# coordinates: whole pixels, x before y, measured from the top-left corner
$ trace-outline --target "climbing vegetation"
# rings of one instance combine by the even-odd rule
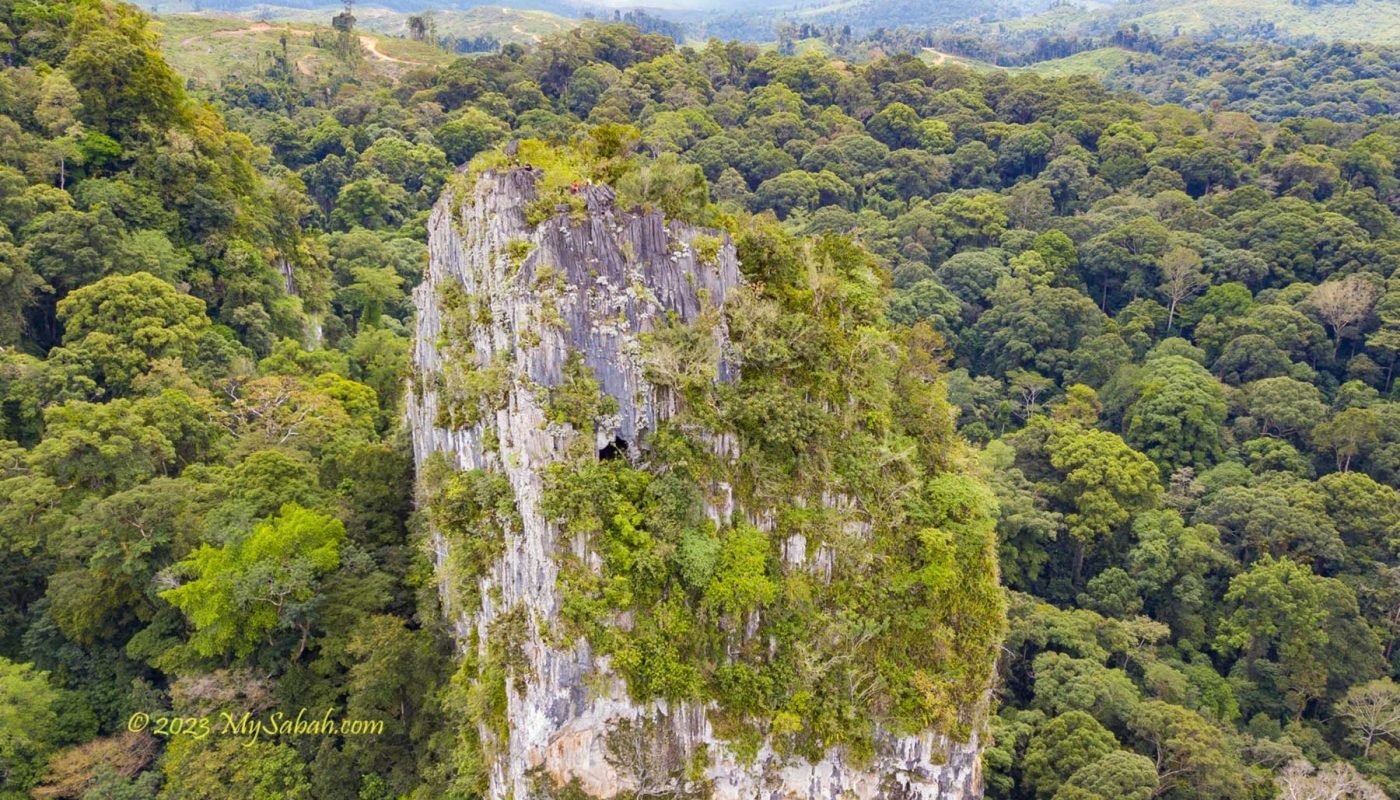
[[[739,223],[737,243],[749,284],[689,324],[674,320],[645,338],[643,358],[649,379],[682,399],[680,412],[643,441],[636,457],[600,459],[591,446],[548,468],[543,511],[559,525],[564,634],[584,637],[621,672],[633,697],[715,702],[721,731],[744,753],[768,736],[781,750],[815,759],[835,744],[870,757],[877,728],[905,734],[930,727],[965,738],[983,716],[987,682],[1005,624],[994,537],[995,502],[954,435],[937,359],[909,345],[937,341],[927,327],[897,332],[884,319],[884,292],[871,256],[843,237],[793,238],[772,222],[749,218]],[[558,414],[592,442],[592,419],[610,398],[596,398],[597,383],[577,376],[556,393]],[[714,348],[713,327],[722,320],[730,333],[730,353]],[[720,357],[737,361],[737,380],[716,380]],[[736,454],[717,452],[710,443],[720,434],[737,438]],[[730,491],[735,513],[723,516]]]

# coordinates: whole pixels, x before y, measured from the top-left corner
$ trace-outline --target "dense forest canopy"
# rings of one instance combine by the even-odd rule
[[[842,59],[865,62],[899,54],[914,55],[934,64],[958,63],[978,71],[1024,71],[1047,77],[1089,76],[1113,90],[1130,90],[1155,104],[1176,103],[1200,111],[1243,111],[1260,120],[1277,121],[1291,117],[1320,117],[1346,123],[1392,113],[1397,101],[1396,49],[1393,45],[1364,42],[1278,42],[1264,33],[1194,37],[1164,35],[1133,24],[1094,35],[1043,32],[1031,37],[1007,36],[989,39],[951,29],[905,27],[880,29],[855,35],[848,26],[776,25],[777,49],[789,55],[806,51],[828,52]]]
[[[728,219],[756,232],[749,264],[815,236],[839,264],[866,264],[892,335],[908,336],[922,368],[944,374],[957,420],[996,496],[1000,570],[1010,619],[984,761],[989,798],[1400,797],[1400,561],[1400,413],[1395,374],[1400,351],[1400,138],[1390,60],[1363,46],[1291,50],[1173,42],[1111,82],[1149,95],[1121,93],[1095,81],[931,65],[906,53],[863,63],[715,41],[694,48],[626,26],[594,23],[539,43],[386,76],[365,59],[351,27],[323,40],[341,66],[314,80],[275,56],[196,93],[161,60],[149,19],[129,6],[94,0],[0,2],[0,515],[0,697],[0,798],[423,798],[476,796],[482,762],[461,722],[489,708],[510,664],[493,665],[495,684],[459,682],[414,509],[412,464],[399,423],[414,286],[423,274],[426,214],[457,166],[512,139],[541,139],[565,150],[606,129],[628,143],[645,174],[628,196],[680,218]],[[190,714],[328,705],[387,725],[377,738],[157,739],[125,729],[132,712]],[[792,412],[759,396],[745,411],[756,430]],[[763,704],[767,729],[802,731],[803,717]],[[479,514],[493,487],[467,485],[461,508]]]

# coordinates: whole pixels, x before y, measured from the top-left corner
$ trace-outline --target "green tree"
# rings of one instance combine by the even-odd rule
[[[68,162],[79,156],[78,139],[83,135],[83,127],[79,119],[83,113],[81,99],[78,92],[62,70],[53,70],[43,81],[38,105],[34,110],[35,118],[44,128],[49,137],[48,148],[53,159],[57,162],[58,185],[60,189],[66,188],[68,173]]]
[[[1067,780],[1083,767],[1096,762],[1118,748],[1118,743],[1114,736],[1087,713],[1080,711],[1069,711],[1050,720],[1038,729],[1027,745],[1023,763],[1023,774],[1028,788],[1037,799],[1050,800]]]
[[[64,61],[64,69],[81,96],[84,122],[122,141],[136,134],[141,125],[163,127],[179,121],[186,109],[180,81],[156,48],[153,34],[146,27],[144,19],[131,12],[118,12],[113,20],[94,8],[88,7],[73,17],[73,46]]]
[[[996,241],[1005,230],[1007,223],[1006,213],[998,197],[990,192],[972,196],[954,195],[934,208],[934,218],[940,232],[951,244],[955,250],[967,247],[985,247]]]
[[[1109,306],[1110,296],[1121,290],[1134,297],[1146,294],[1159,271],[1158,265],[1168,249],[1168,231],[1156,220],[1142,217],[1120,225],[1090,240],[1080,251],[1081,262],[1089,275],[1088,283],[1100,286],[1100,307],[1106,310]]]
[[[866,129],[872,137],[893,149],[910,148],[921,148],[936,152],[942,152],[952,147],[953,138],[946,124],[939,120],[923,120],[912,108],[902,103],[896,102],[890,104],[866,121]]]
[[[1390,678],[1386,677],[1353,686],[1337,706],[1337,712],[1344,718],[1354,737],[1361,745],[1363,758],[1368,756],[1372,745],[1378,740],[1395,741],[1400,735],[1400,688]]]
[[[989,482],[997,498],[999,509],[997,524],[1002,580],[1006,585],[1026,591],[1040,578],[1045,564],[1049,559],[1049,547],[1058,537],[1062,523],[1061,514],[1049,508],[1049,502],[1015,465],[1015,451],[1002,440],[993,440],[982,453],[982,460],[988,471]]]
[[[31,223],[24,240],[25,256],[36,272],[60,295],[93,282],[112,273],[124,271],[130,256],[121,244],[125,231],[121,220],[109,209],[104,207],[87,213],[65,208],[42,214]]]
[[[1333,523],[1346,545],[1375,555],[1378,560],[1383,560],[1382,552],[1393,545],[1400,530],[1400,492],[1390,486],[1379,483],[1364,473],[1347,472],[1325,475],[1318,482],[1318,488],[1324,502],[1327,515]]]
[[[340,565],[340,547],[345,531],[340,520],[289,503],[274,517],[256,525],[252,531],[217,548],[204,544],[176,567],[188,580],[176,588],[163,591],[160,596],[184,613],[196,629],[189,641],[196,652],[205,656],[247,656],[267,638],[283,628],[292,628],[301,636],[293,659],[299,658],[307,644],[314,618],[312,607],[320,578]]]
[[[411,200],[406,190],[381,178],[370,177],[347,183],[339,190],[332,213],[332,219],[340,229],[348,229],[359,226],[371,229],[380,229],[392,227],[403,221],[411,209]]]
[[[1146,152],[1141,142],[1133,136],[1120,134],[1109,137],[1099,144],[1100,168],[1098,174],[1115,187],[1124,187],[1141,177],[1147,170]]]
[[[1380,327],[1366,338],[1367,347],[1380,354],[1380,362],[1386,366],[1383,389],[1388,392],[1392,384],[1396,364],[1400,359],[1400,281],[1391,281],[1386,284],[1386,288],[1375,306],[1375,312]]]
[[[1248,571],[1233,578],[1224,599],[1231,610],[1222,621],[1217,646],[1226,652],[1239,653],[1248,666],[1269,661],[1278,664],[1278,690],[1282,692],[1284,704],[1298,719],[1310,702],[1326,696],[1332,680],[1353,681],[1373,676],[1378,672],[1380,647],[1371,629],[1361,620],[1354,592],[1340,580],[1320,576],[1291,560],[1266,557]]]
[[[1192,521],[1214,524],[1228,543],[1238,548],[1242,560],[1250,560],[1263,554],[1288,555],[1301,561],[1341,557],[1342,545],[1335,527],[1327,516],[1325,501],[1311,484],[1300,482],[1279,482],[1254,486],[1227,486],[1214,493],[1198,510]]]
[[[705,590],[706,603],[720,613],[738,617],[773,600],[777,591],[777,584],[767,575],[768,537],[752,526],[740,525],[725,532],[721,537],[714,573]]]
[[[196,522],[191,500],[193,486],[178,479],[159,478],[103,498],[86,500],[61,531],[53,536],[49,548],[60,557],[62,566],[50,577],[48,591],[51,614],[63,633],[76,642],[90,644],[119,632],[132,618],[150,619],[160,607],[154,591],[156,573],[170,563],[172,554]]]
[[[1153,699],[1140,704],[1128,722],[1129,729],[1146,747],[1160,781],[1158,792],[1180,797],[1245,797],[1245,769],[1224,733],[1193,711]]]
[[[1243,387],[1245,407],[1249,414],[1256,419],[1262,431],[1288,436],[1312,430],[1326,415],[1327,409],[1317,388],[1289,377],[1276,377],[1255,381]]]
[[[1075,423],[1053,423],[1037,419],[1035,426],[1044,436],[1044,451],[1059,483],[1054,492],[1068,508],[1065,517],[1071,539],[1074,543],[1073,580],[1078,583],[1085,556],[1093,545],[1111,536],[1137,512],[1149,508],[1155,503],[1159,490],[1157,468],[1146,457],[1130,448],[1115,434],[1084,427]]]
[[[1212,367],[1213,371],[1223,382],[1235,386],[1268,378],[1287,376],[1293,366],[1288,356],[1273,340],[1260,334],[1245,334],[1232,339],[1224,347]]]
[[[1080,604],[1107,616],[1125,618],[1134,616],[1141,610],[1143,604],[1136,582],[1126,571],[1118,567],[1109,567],[1089,580],[1077,599]]]
[[[658,208],[671,219],[701,221],[701,215],[708,205],[709,190],[702,170],[697,166],[685,163],[673,154],[664,154],[657,159],[643,163],[623,176],[617,184],[621,205],[628,206],[638,203],[645,203]]]
[[[439,126],[434,133],[435,142],[444,152],[449,161],[456,164],[465,164],[474,156],[505,138],[509,129],[505,123],[476,108],[468,108],[458,115]]]
[[[923,320],[932,320],[936,329],[946,337],[951,336],[961,312],[961,305],[957,297],[940,283],[932,279],[925,279],[910,286],[891,300],[888,314],[891,320],[901,325],[910,325]]]
[[[72,401],[45,409],[45,436],[29,455],[30,463],[38,472],[71,489],[113,490],[133,486],[173,467],[176,460],[175,444],[168,434],[143,414],[144,407],[123,398],[103,404]]]
[[[38,293],[45,285],[43,280],[36,274],[29,263],[24,251],[14,245],[7,230],[0,230],[0,344],[12,346],[18,343],[25,327],[24,316],[34,302]]]
[[[1127,441],[1150,457],[1166,473],[1185,465],[1202,468],[1211,464],[1220,452],[1220,429],[1226,419],[1227,409],[1223,388],[1199,363],[1181,356],[1163,356],[1149,359],[1145,367],[1137,401],[1129,408],[1125,420]]]
[[[377,268],[365,266],[355,266],[351,270],[355,280],[340,291],[340,295],[347,302],[358,307],[360,324],[367,328],[377,327],[386,307],[403,297],[402,278],[389,267]]]
[[[60,701],[60,692],[50,684],[47,673],[35,670],[28,664],[18,664],[0,656],[0,797],[19,799],[29,796],[28,791],[43,774],[46,756],[63,740],[57,709]]]
[[[377,742],[365,739],[346,740],[347,751],[360,774],[370,773],[386,776],[396,792],[407,792],[417,785],[420,766],[415,757],[415,745],[421,745],[446,721],[437,716],[430,693],[423,690],[438,683],[440,662],[430,633],[426,630],[410,631],[403,618],[390,615],[375,615],[366,618],[356,627],[346,647],[346,654],[354,660],[346,679],[348,694],[345,710],[348,718],[385,721],[385,733]]]
[[[372,388],[387,410],[396,407],[403,393],[403,387],[407,372],[409,340],[387,329],[378,328],[360,332],[355,338],[350,349],[353,373],[352,377]]]
[[[1127,569],[1137,582],[1147,609],[1153,619],[1167,622],[1179,638],[1200,643],[1207,629],[1203,615],[1215,599],[1211,577],[1230,568],[1234,562],[1220,549],[1218,530],[1210,525],[1186,525],[1177,511],[1160,509],[1137,514],[1133,519],[1132,530],[1135,543],[1128,552]]]
[[[756,209],[772,209],[780,218],[784,218],[796,210],[811,210],[817,207],[821,194],[814,175],[810,173],[793,170],[764,181],[757,187],[754,198]]]
[[[71,293],[58,304],[58,318],[64,327],[62,350],[51,354],[51,359],[73,363],[111,396],[126,394],[134,379],[148,371],[157,360],[174,359],[196,368],[202,354],[209,351],[205,337],[216,336],[200,300],[177,292],[172,286],[147,273],[109,276]]]
[[[1138,690],[1126,673],[1121,670],[1107,668],[1093,660],[1076,658],[1056,652],[1044,652],[1036,656],[1031,670],[1035,676],[1035,707],[1056,715],[1071,711],[1083,711],[1112,725],[1121,725],[1140,701]]]
[[[982,345],[981,352],[970,355],[989,372],[1000,374],[1015,368],[1028,368],[1048,377],[1059,378],[1073,365],[1073,353],[1081,344],[1103,332],[1108,320],[1091,301],[1074,289],[1055,287],[1036,288],[1028,291],[1022,286],[1009,283],[996,289],[992,307],[977,320],[975,330]]]
[[[1367,453],[1380,443],[1381,420],[1376,411],[1368,408],[1350,408],[1339,412],[1329,420],[1319,423],[1312,431],[1313,442],[1321,450],[1331,451],[1335,457],[1337,468],[1340,472],[1348,472],[1354,459]]]
[[[443,152],[430,144],[413,144],[399,137],[386,136],[378,139],[361,153],[351,177],[380,175],[411,193],[422,191],[435,192],[440,189],[450,170]]]
[[[1078,789],[1093,797],[1098,797],[1104,800],[1150,800],[1157,795],[1159,780],[1155,765],[1151,759],[1125,750],[1114,750],[1096,761],[1081,768],[1071,775],[1054,797],[1054,800],[1068,800],[1067,789]]]
[[[186,736],[172,740],[161,763],[166,781],[161,794],[193,800],[218,800],[233,794],[253,800],[310,800],[315,796],[308,777],[309,765],[293,745],[262,739],[252,743],[239,737],[212,736],[199,740]],[[236,710],[233,716],[237,720],[243,712]]]

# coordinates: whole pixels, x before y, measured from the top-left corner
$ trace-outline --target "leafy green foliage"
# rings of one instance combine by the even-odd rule
[[[1375,675],[1377,650],[1370,630],[1360,620],[1356,602],[1349,588],[1335,579],[1318,576],[1288,560],[1265,558],[1248,571],[1232,579],[1225,597],[1233,611],[1223,621],[1220,635],[1223,647],[1244,651],[1246,670],[1266,651],[1276,654],[1278,688],[1295,714],[1308,702],[1326,694],[1334,673],[1349,680]]]
[[[28,664],[16,664],[0,657],[0,699],[4,700],[4,713],[0,715],[0,766],[3,766],[0,796],[19,798],[26,796],[28,790],[42,773],[44,760],[50,751],[64,741],[57,712],[59,693],[49,682],[47,674],[33,670]]]
[[[218,549],[205,545],[176,567],[190,578],[188,582],[162,593],[162,597],[184,613],[197,629],[189,644],[203,656],[246,655],[266,636],[280,627],[301,627],[304,643],[310,624],[307,602],[315,597],[317,579],[339,566],[344,527],[338,520],[289,503],[275,517],[255,527],[245,538],[235,540]]]
[[[520,138],[520,160],[541,169],[532,223],[582,210],[572,184],[611,183],[623,202],[725,230],[688,243],[706,264],[732,239],[747,283],[726,306],[646,334],[639,359],[683,413],[627,458],[596,462],[590,430],[612,411],[580,359],[548,399],[553,423],[575,430],[577,462],[549,478],[548,507],[603,566],[564,565],[565,637],[583,634],[618,666],[636,696],[716,702],[715,729],[743,750],[768,733],[783,752],[810,756],[835,743],[869,756],[875,724],[966,733],[991,669],[999,672],[985,761],[989,796],[1001,798],[1252,797],[1361,776],[1394,795],[1400,782],[1399,740],[1382,725],[1400,632],[1395,558],[1400,429],[1394,374],[1400,351],[1400,239],[1393,53],[1368,46],[1206,41],[1117,26],[1044,44],[1038,58],[1110,43],[1119,51],[1090,53],[1110,88],[1135,87],[1160,106],[1066,74],[1075,64],[1042,63],[1042,76],[926,64],[923,32],[887,30],[866,42],[833,29],[822,46],[878,61],[788,55],[798,33],[784,28],[777,51],[717,42],[691,49],[629,27],[589,23],[579,33],[453,62],[368,69],[354,32],[245,58],[221,85],[189,84],[160,60],[146,18],[125,5],[80,0],[5,6],[0,142],[0,664],[29,726],[0,732],[7,792],[28,792],[56,747],[117,732],[133,709],[232,707],[214,666],[255,669],[271,695],[239,702],[343,705],[388,722],[391,736],[305,745],[171,742],[139,776],[93,771],[88,797],[430,797],[481,795],[530,618],[510,609],[465,659],[450,654],[427,567],[409,536],[411,461],[396,438],[414,286],[423,274],[425,216],[455,164],[505,165],[495,145]],[[428,465],[422,515],[452,539],[451,588],[466,601],[514,528],[512,493],[496,474]],[[465,295],[442,303],[457,372],[447,378],[445,427],[478,425],[505,397],[506,361],[479,359],[460,333],[490,307]],[[771,528],[699,514],[718,480]],[[787,566],[784,543],[797,534],[834,564],[829,579]],[[724,464],[695,439],[699,429],[735,437],[744,458]],[[993,48],[963,38],[936,48],[1011,63]],[[716,387],[720,324],[739,376]],[[995,666],[1004,602],[1012,618],[1004,656]],[[828,496],[858,499],[851,508],[791,502]],[[1291,36],[1277,27],[1221,35]]]
[[[1128,439],[1166,471],[1185,465],[1203,467],[1211,465],[1219,450],[1219,429],[1227,417],[1223,389],[1199,363],[1181,356],[1163,356],[1148,361],[1137,401],[1128,409],[1126,421]]]
[[[876,719],[904,732],[928,727],[965,731],[973,722],[1001,628],[1001,603],[992,563],[991,496],[978,482],[958,473],[959,447],[950,437],[935,364],[907,348],[933,334],[922,327],[905,339],[888,330],[881,317],[880,295],[868,256],[841,238],[797,241],[767,222],[755,221],[737,236],[743,262],[769,279],[719,309],[745,370],[735,385],[714,382],[713,315],[663,328],[646,340],[643,362],[661,385],[682,390],[684,411],[644,443],[638,464],[619,457],[600,461],[590,446],[572,462],[552,466],[548,474],[544,511],[560,524],[575,554],[582,546],[602,559],[597,573],[574,554],[566,557],[560,576],[567,630],[610,656],[636,698],[711,699],[719,703],[724,735],[739,743],[766,735],[786,749],[810,758],[839,743],[870,753]],[[775,508],[772,531],[738,520],[713,521],[702,512],[702,502],[719,480],[737,487],[744,508]],[[582,412],[567,422],[587,444],[601,407],[597,382],[576,375],[554,393]],[[822,580],[783,566],[779,543],[794,534],[833,554],[830,576]],[[747,457],[731,465],[715,458],[692,431],[716,427],[736,434]],[[837,495],[882,499],[882,513],[865,517],[853,507],[802,507],[782,498]],[[879,711],[872,716],[857,708],[856,695]],[[632,621],[627,628],[611,622],[621,613]]]
[[[1116,749],[1117,743],[1112,733],[1106,730],[1089,715],[1081,711],[1071,711],[1051,719],[1028,743],[1025,759],[1026,778],[1037,798],[1053,798],[1062,783],[1084,768],[1096,763]]]

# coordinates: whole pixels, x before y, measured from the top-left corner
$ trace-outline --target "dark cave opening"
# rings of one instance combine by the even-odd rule
[[[611,442],[598,451],[598,457],[600,461],[612,460],[622,458],[626,458],[628,449],[627,442],[620,437],[615,437]]]

